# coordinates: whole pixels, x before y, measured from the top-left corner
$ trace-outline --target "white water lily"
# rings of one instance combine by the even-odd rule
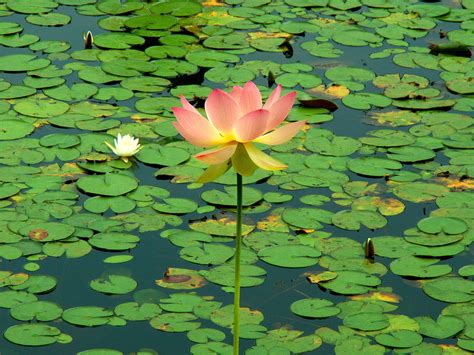
[[[118,156],[125,162],[128,162],[128,158],[134,155],[142,148],[139,143],[139,139],[127,134],[123,136],[119,133],[114,141],[114,146],[113,146],[107,142],[104,143]]]

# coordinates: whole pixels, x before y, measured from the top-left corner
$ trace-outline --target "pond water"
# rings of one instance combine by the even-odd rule
[[[474,352],[474,198],[473,64],[470,51],[474,41],[474,0],[415,1],[401,0],[230,0],[226,1],[4,0],[0,2],[0,173],[0,302],[0,354],[232,354],[231,326],[234,240],[235,173],[232,169],[211,184],[194,183],[207,166],[191,157],[201,150],[188,144],[174,129],[171,107],[178,106],[180,93],[200,110],[211,90],[256,82],[265,98],[280,83],[284,92],[297,91],[297,99],[287,121],[308,120],[302,131],[289,142],[265,151],[289,166],[282,172],[257,171],[253,177],[244,177],[244,272],[241,354],[370,354],[397,353],[468,354]],[[118,133],[137,136],[144,148],[128,162],[120,161],[107,146]],[[364,246],[369,237],[374,243],[375,259],[365,259]],[[83,35],[90,30],[94,36],[93,49],[84,49]]]

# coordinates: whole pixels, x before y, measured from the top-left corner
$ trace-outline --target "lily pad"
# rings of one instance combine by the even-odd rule
[[[78,180],[77,185],[80,189],[87,193],[105,196],[117,196],[122,195],[134,190],[138,187],[138,183],[135,178],[122,174],[107,173],[103,175],[91,176],[84,177]]]
[[[292,312],[300,316],[310,318],[325,318],[333,316],[339,314],[341,310],[337,307],[334,306],[334,303],[328,300],[316,298],[309,298],[293,302],[290,307]]]
[[[306,267],[317,264],[318,258],[321,254],[319,250],[308,246],[300,245],[279,245],[265,248],[259,250],[258,255],[260,259],[272,265],[289,268]]]
[[[51,326],[43,324],[20,324],[9,327],[5,332],[4,335],[7,340],[15,344],[26,346],[43,346],[53,344],[59,340],[62,333],[58,328]]]
[[[423,291],[429,296],[437,300],[453,303],[462,302],[468,302],[474,300],[474,281],[464,279],[456,277],[443,277],[424,283],[423,286]]]

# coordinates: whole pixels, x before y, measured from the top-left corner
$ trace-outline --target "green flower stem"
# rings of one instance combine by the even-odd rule
[[[242,176],[237,173],[237,215],[235,249],[235,272],[234,295],[234,311],[233,334],[233,355],[239,355],[239,348],[240,326],[240,266],[241,250],[242,228]]]

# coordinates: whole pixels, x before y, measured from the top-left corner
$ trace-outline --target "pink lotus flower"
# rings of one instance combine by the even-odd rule
[[[271,145],[283,144],[292,138],[306,122],[300,121],[277,127],[284,121],[291,109],[297,93],[292,92],[280,98],[281,90],[280,85],[273,91],[263,106],[260,91],[253,82],[247,82],[243,87],[235,86],[230,94],[219,89],[213,90],[205,102],[206,120],[182,95],[181,102],[183,107],[173,107],[173,112],[177,119],[173,124],[180,134],[189,142],[194,145],[205,148],[217,146],[217,148],[205,151],[195,156],[199,160],[212,166],[199,178],[200,182],[212,181],[227,170],[231,162],[238,173],[244,176],[252,175],[257,167],[267,170],[279,170],[286,169],[286,165],[264,153],[255,146],[253,142]]]

